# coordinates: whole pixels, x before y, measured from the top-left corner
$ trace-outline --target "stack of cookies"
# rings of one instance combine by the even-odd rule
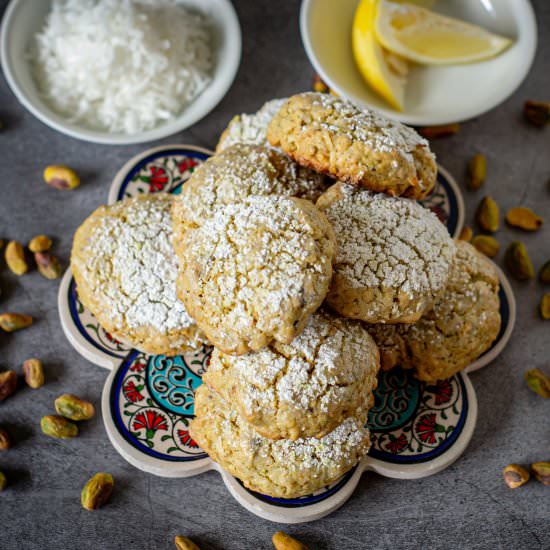
[[[194,438],[209,455],[248,488],[275,497],[292,498],[310,494],[339,479],[367,453],[370,443],[366,421],[380,366],[413,368],[417,377],[429,381],[450,377],[490,347],[500,328],[497,275],[491,264],[466,243],[455,243],[437,217],[415,201],[428,195],[435,185],[437,166],[427,143],[411,129],[330,95],[307,93],[269,102],[257,114],[236,116],[222,134],[216,154],[196,169],[177,198],[161,195],[130,200],[97,210],[76,233],[71,262],[81,299],[106,329],[139,349],[151,353],[176,354],[210,342],[214,347],[210,365],[195,396],[195,418],[190,429]]]

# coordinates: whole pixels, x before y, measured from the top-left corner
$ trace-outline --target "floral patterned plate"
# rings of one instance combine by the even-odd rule
[[[211,347],[176,357],[151,356],[132,349],[105,332],[81,303],[71,273],[67,272],[60,288],[58,304],[63,328],[69,340],[82,355],[95,364],[111,369],[103,390],[102,411],[107,433],[116,450],[135,467],[156,475],[175,478],[192,476],[211,469],[218,470],[231,494],[250,511],[272,521],[295,523],[317,519],[340,507],[352,493],[365,469],[389,477],[407,479],[427,476],[445,468],[461,455],[471,438],[477,417],[477,401],[468,373],[489,363],[501,352],[509,338],[515,321],[515,302],[509,283],[499,269],[502,329],[493,347],[466,370],[445,382],[427,384],[415,380],[409,371],[398,369],[382,373],[368,421],[373,441],[369,455],[340,480],[311,495],[296,499],[276,499],[247,490],[242,483],[225,472],[202,451],[189,435],[189,423],[194,413],[194,393],[208,364]],[[146,152],[127,163],[115,178],[109,194],[109,203],[141,193],[164,192],[177,193],[196,166],[212,153],[203,149],[186,146],[163,146]],[[435,211],[454,236],[461,231],[463,219],[463,205],[461,195],[452,177],[440,167],[437,187],[423,204]]]

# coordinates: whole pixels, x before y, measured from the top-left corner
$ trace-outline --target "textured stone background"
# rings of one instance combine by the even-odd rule
[[[74,351],[62,334],[56,307],[57,285],[34,272],[16,279],[3,266],[0,271],[0,309],[28,312],[38,319],[33,328],[11,335],[0,333],[0,368],[20,368],[23,360],[34,355],[43,358],[47,372],[47,384],[37,392],[23,387],[0,407],[0,423],[9,426],[17,445],[0,456],[0,468],[6,472],[11,486],[0,495],[0,549],[168,549],[176,533],[188,533],[206,549],[249,549],[270,548],[269,538],[277,526],[247,513],[228,493],[216,472],[185,480],[160,479],[132,468],[111,448],[99,415],[83,427],[81,437],[65,443],[41,435],[38,419],[51,411],[54,398],[67,390],[88,398],[98,406],[106,371],[87,362]],[[543,290],[535,281],[514,285],[518,304],[518,320],[512,341],[496,362],[471,376],[479,399],[479,416],[475,434],[464,456],[442,473],[417,481],[392,480],[366,473],[349,502],[336,513],[315,523],[287,527],[317,549],[416,548],[550,549],[550,489],[536,482],[512,492],[502,483],[501,468],[510,462],[526,463],[550,457],[550,404],[526,389],[521,375],[527,367],[550,368],[549,322],[539,320],[536,307]],[[106,201],[108,186],[114,174],[125,161],[148,146],[110,147],[88,144],[63,136],[40,123],[19,105],[0,76],[0,116],[5,128],[0,133],[0,237],[26,242],[39,232],[55,236],[55,251],[67,264],[73,231],[92,210]],[[521,118],[521,105],[526,98],[550,99],[550,39],[550,4],[545,0],[534,1],[538,19],[540,44],[534,67],[519,90],[495,110],[463,125],[459,135],[433,144],[441,163],[462,182],[466,160],[477,150],[487,154],[490,174],[485,190],[496,198],[503,209],[522,203],[546,215],[547,224],[538,234],[526,235],[504,228],[497,234],[502,246],[519,237],[525,241],[537,266],[550,257],[550,128],[543,132],[526,125]],[[211,147],[233,113],[256,110],[265,100],[310,88],[312,72],[301,45],[298,28],[299,1],[241,0],[236,1],[244,36],[243,60],[238,76],[228,95],[211,114],[188,131],[163,141],[188,143]],[[100,470],[112,472],[117,484],[111,503],[100,512],[90,513],[79,507],[79,492],[90,475]],[[77,192],[56,192],[42,182],[41,173],[45,165],[60,162],[74,166],[85,182]],[[481,194],[465,194],[469,223]],[[0,14],[8,2],[0,0]],[[499,84],[479,82],[479,86]]]

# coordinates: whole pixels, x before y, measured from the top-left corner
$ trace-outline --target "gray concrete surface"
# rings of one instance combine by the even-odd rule
[[[97,405],[107,372],[80,358],[63,336],[56,309],[57,285],[34,272],[18,279],[10,274],[2,262],[0,310],[24,311],[37,317],[33,328],[11,335],[0,333],[0,369],[13,368],[20,372],[23,360],[34,355],[43,358],[47,372],[47,384],[37,392],[22,386],[14,396],[0,404],[0,424],[8,427],[16,443],[13,449],[0,454],[0,467],[9,477],[10,487],[0,495],[0,549],[169,549],[175,534],[184,533],[196,538],[203,549],[270,549],[270,537],[278,526],[249,514],[229,495],[216,472],[185,480],[160,479],[132,468],[110,447],[100,415],[83,427],[81,436],[72,442],[56,441],[40,434],[39,418],[51,412],[54,398],[66,390],[88,398]],[[321,521],[286,528],[317,549],[337,550],[439,548],[494,549],[550,549],[550,489],[535,481],[513,492],[502,483],[501,470],[509,462],[525,463],[550,458],[550,403],[526,389],[522,376],[525,369],[536,366],[550,370],[550,323],[539,320],[536,307],[543,290],[537,282],[513,283],[518,303],[518,320],[513,339],[496,362],[472,376],[479,400],[479,420],[468,450],[450,469],[419,481],[389,480],[373,474],[364,475],[354,495],[342,509]],[[0,77],[0,117],[5,127],[0,133],[0,238],[27,241],[37,232],[55,237],[55,251],[67,264],[73,231],[92,210],[104,202],[113,173],[130,157],[148,146],[110,147],[88,144],[63,136],[41,124],[16,102],[4,80]],[[522,122],[521,105],[528,98],[550,100],[550,4],[545,0],[535,0],[540,43],[534,67],[520,89],[502,105],[487,114],[464,124],[459,135],[433,143],[441,163],[462,181],[466,160],[477,150],[488,155],[489,175],[486,191],[495,197],[503,209],[520,204],[533,207],[547,218],[547,225],[536,234],[522,234],[504,227],[497,233],[502,246],[519,237],[525,241],[537,266],[550,257],[550,128],[540,132]],[[238,0],[236,4],[244,34],[244,56],[236,82],[224,100],[210,115],[189,130],[164,141],[211,146],[233,113],[253,110],[266,100],[309,88],[312,73],[301,44],[298,29],[298,1]],[[96,471],[112,472],[117,483],[111,503],[99,512],[91,513],[80,508],[79,495],[83,484]],[[73,193],[56,192],[43,183],[40,174],[46,165],[61,162],[75,167],[85,183]],[[465,195],[469,223],[482,193]],[[480,81],[480,87],[499,84]],[[8,2],[0,0],[0,14]]]

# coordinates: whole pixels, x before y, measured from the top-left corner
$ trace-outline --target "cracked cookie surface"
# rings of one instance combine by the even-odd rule
[[[176,294],[177,262],[171,241],[171,212],[173,197],[165,193],[134,198],[118,202],[113,205],[100,207],[80,226],[75,234],[71,257],[71,267],[77,286],[80,300],[94,315],[105,330],[140,350],[148,353],[174,355],[198,347],[206,342],[205,336],[187,312]]]
[[[378,194],[339,182],[322,195],[317,202],[333,226],[337,240],[337,252],[334,268],[334,275],[327,298],[327,304],[343,316],[362,320],[368,323],[411,323],[417,321],[426,310],[430,308],[446,287],[456,248],[446,229],[433,213],[424,208],[413,200]]]
[[[373,398],[372,393],[377,384],[377,374],[379,367],[379,353],[376,345],[362,324],[356,321],[341,318],[324,311],[317,311],[310,318],[303,332],[289,344],[275,342],[259,351],[236,357],[214,350],[208,369],[203,380],[227,401],[236,405],[241,416],[248,421],[259,434],[270,439],[296,439],[306,437],[322,437],[334,429],[350,416],[365,420]]]
[[[270,195],[293,196],[314,201],[327,189],[324,177],[311,171],[305,173],[299,170],[296,164],[285,154],[270,147],[238,143],[211,157],[198,167],[182,188],[180,195],[175,198],[173,213],[175,243],[181,240],[185,231],[199,226],[207,219],[215,215],[216,211],[228,204],[241,201],[253,195]]]
[[[329,94],[308,92],[293,96],[286,101],[272,119],[267,130],[268,141],[275,147],[279,147],[298,163],[339,180],[378,192],[384,192],[391,195],[422,199],[432,190],[436,182],[437,168],[434,154],[430,151],[428,142],[413,129],[386,118],[372,110],[362,109],[350,102]]]
[[[191,423],[190,432],[193,438],[218,464],[232,475],[240,479],[248,489],[277,498],[295,498],[310,494],[337,480],[357,464],[362,457],[366,455],[370,445],[369,433],[360,421],[350,417],[323,438],[305,438],[294,441],[286,440],[271,440],[261,436],[226,402],[206,385],[202,385],[195,393],[195,418]]]
[[[405,368],[414,368],[416,376],[421,380],[430,382],[449,378],[466,367],[489,349],[499,333],[501,324],[498,274],[492,263],[483,256],[469,243],[456,240],[457,254],[447,289],[431,310],[413,325],[372,325],[367,328],[380,346],[383,369],[389,369],[399,365]]]
[[[320,306],[326,295],[332,274],[332,263],[335,252],[335,237],[331,226],[325,216],[308,200],[274,196],[255,196],[238,203],[230,204],[199,227],[185,233],[182,243],[176,245],[180,263],[180,275],[178,279],[178,294],[188,310],[213,344],[226,353],[238,355],[265,347],[272,339],[288,343],[302,331],[310,314]]]

